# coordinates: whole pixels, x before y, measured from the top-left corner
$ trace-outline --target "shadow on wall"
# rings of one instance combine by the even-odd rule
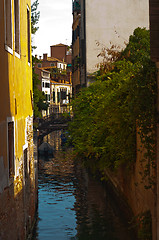
[[[35,220],[35,216],[34,216],[36,211],[35,206],[36,206],[35,202],[37,202],[36,194],[36,190],[31,182],[31,178],[28,178],[26,183],[23,187],[21,191],[14,198],[14,183],[13,185],[12,183],[10,187],[5,188],[3,194],[0,195],[0,204],[1,202],[0,209],[0,239],[3,240],[21,240],[26,239],[26,235],[27,236],[31,233],[34,220]]]

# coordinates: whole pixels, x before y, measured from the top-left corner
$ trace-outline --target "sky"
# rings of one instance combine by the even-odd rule
[[[37,54],[37,55],[42,57],[43,53],[48,53],[48,56],[50,56],[50,46],[53,45],[61,43],[69,45],[71,45],[72,39],[72,24],[73,20],[72,11],[72,0],[39,0],[38,11],[40,11],[40,17],[39,22],[38,24],[39,28],[37,32],[33,38],[33,45],[38,47],[34,50],[33,51],[33,55]],[[32,4],[35,0],[31,0]]]

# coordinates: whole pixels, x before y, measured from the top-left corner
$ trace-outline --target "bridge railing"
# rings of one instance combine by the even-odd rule
[[[48,116],[44,117],[41,119],[39,119],[39,127],[43,127],[42,126],[44,127],[47,123],[47,125],[53,123],[55,124],[58,123],[56,124],[61,123],[65,123],[70,121],[71,119],[71,117],[67,116],[69,117],[65,117],[63,114],[59,113],[55,113],[57,114],[52,114]]]

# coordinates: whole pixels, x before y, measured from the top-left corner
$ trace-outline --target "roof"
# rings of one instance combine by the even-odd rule
[[[47,66],[39,68],[41,70],[49,69],[56,68],[58,67],[55,66]]]
[[[44,72],[50,73],[50,72],[44,69],[39,69],[42,70]]]
[[[57,47],[68,46],[66,45],[61,43],[59,44],[53,45],[50,47],[59,46]]]
[[[53,84],[62,85],[71,85],[68,81],[65,83],[63,83],[57,82],[53,80],[49,81]]]
[[[59,62],[67,64],[68,63],[64,62],[61,60],[54,57],[47,57],[47,61],[52,62],[52,61],[55,62]],[[44,59],[43,60],[44,62]]]
[[[46,70],[45,71],[46,67],[40,67],[42,68],[35,66],[33,67],[44,72],[50,73],[50,72]]]
[[[48,61],[52,61],[61,62],[61,60],[54,57],[48,57],[47,59]]]

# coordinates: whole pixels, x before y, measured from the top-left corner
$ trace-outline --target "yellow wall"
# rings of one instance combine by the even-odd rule
[[[20,54],[18,58],[15,53],[14,34],[14,1],[12,0],[12,30],[13,52],[11,53],[8,52],[5,47],[5,37],[4,4],[4,0],[0,0],[0,64],[0,125],[0,165],[4,164],[5,168],[8,168],[7,143],[7,118],[14,118],[15,136],[15,178],[20,174],[19,167],[23,164],[22,160],[23,156],[23,146],[27,143],[29,138],[26,132],[27,119],[32,118],[33,114],[32,103],[31,99],[32,89],[32,63],[28,64],[27,25],[27,6],[29,7],[31,15],[31,0],[19,0],[20,6]],[[16,111],[15,100],[16,99],[17,109]],[[30,30],[31,32],[31,25]],[[31,38],[30,43],[31,45]],[[31,57],[31,51],[30,54]]]

